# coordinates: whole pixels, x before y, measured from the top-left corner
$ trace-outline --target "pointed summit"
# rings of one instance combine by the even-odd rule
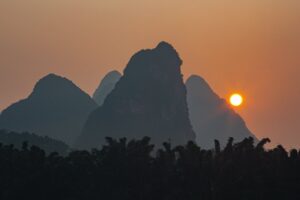
[[[194,140],[195,137],[189,120],[186,99],[186,89],[182,79],[180,68],[181,61],[176,51],[171,46],[166,43],[161,43],[154,49],[142,50],[135,54],[130,60],[124,71],[124,74],[118,82],[112,91],[107,97],[102,106],[95,110],[89,117],[86,123],[81,136],[78,140],[77,148],[87,148],[98,147],[105,143],[105,137],[137,139],[141,138],[145,136],[149,136],[154,144],[161,146],[163,142],[170,141],[175,145],[180,144],[184,144],[190,140]]]
[[[66,78],[60,76],[52,73],[41,78],[36,84],[31,95],[32,96],[39,96],[37,97],[44,96],[48,96],[52,95],[60,97],[64,92],[71,93],[76,93],[79,89],[82,93],[86,93],[79,88],[71,81]]]
[[[49,79],[47,80],[56,79],[60,79],[64,78],[60,76],[53,73],[49,73],[49,74],[41,78],[40,81],[46,80]]]
[[[176,51],[172,45],[167,42],[163,41],[161,41],[156,47],[155,49],[166,50],[171,50],[176,52]]]
[[[71,145],[77,137],[88,114],[97,107],[96,103],[84,92],[69,80],[54,74],[49,74],[38,81],[29,97],[10,106],[1,113],[0,118],[0,128],[21,132],[26,131],[33,132],[39,135],[52,137],[56,139],[59,139]]]
[[[54,82],[54,84],[60,82],[70,82],[70,83],[72,82],[67,79],[58,75],[51,73],[43,77],[36,83],[35,87],[44,87],[48,85],[49,83],[53,84]]]
[[[52,73],[50,74],[49,74],[41,78],[36,84],[34,88],[34,90],[39,90],[41,88],[47,87],[51,84],[55,84],[59,82],[66,81],[68,82],[68,80],[62,77]]]
[[[196,75],[192,75],[187,79],[186,84],[186,86],[190,86],[197,85],[198,89],[197,87],[198,92],[197,94],[202,96],[201,98],[202,100],[207,99],[205,100],[211,101],[213,99],[219,99],[218,95],[216,94],[205,80],[205,79],[200,76]]]
[[[161,57],[169,56],[174,58],[178,63],[182,64],[182,61],[179,56],[178,53],[174,47],[170,44],[164,41],[161,42],[157,45],[155,49],[159,55],[163,56]]]
[[[169,73],[172,74],[178,74],[181,80],[181,72],[180,68],[182,61],[179,56],[175,49],[169,44],[165,42],[161,42],[153,49],[145,49],[138,52],[131,57],[127,66],[124,70],[124,76],[139,79],[142,77],[147,79],[151,79],[154,81],[155,78],[161,78]]]
[[[213,147],[215,139],[219,140],[222,144],[226,143],[229,137],[233,137],[235,140],[240,141],[247,137],[251,136],[256,139],[254,135],[250,132],[242,118],[227,104],[225,100],[220,98],[210,87],[208,83],[201,77],[196,75],[192,75],[186,82],[187,92],[187,99],[189,110],[190,118],[193,128],[196,133],[196,140],[199,145],[203,148],[209,148]]]
[[[114,71],[109,72],[102,80],[100,84],[94,93],[93,98],[95,102],[99,105],[102,105],[107,95],[112,91],[115,86],[115,85],[119,80],[121,77],[122,76],[120,72],[114,70]]]

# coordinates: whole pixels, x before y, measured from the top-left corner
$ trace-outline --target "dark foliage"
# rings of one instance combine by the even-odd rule
[[[115,140],[107,137],[107,144],[100,150],[95,149],[90,152],[86,151],[75,151],[64,157],[54,153],[48,155],[41,149],[35,146],[29,148],[25,143],[20,151],[11,145],[0,145],[0,199],[6,200],[10,199],[69,200],[85,199],[126,200],[227,200],[253,200],[284,199],[293,200],[300,199],[300,153],[294,149],[289,153],[281,146],[266,151],[263,145],[270,141],[265,139],[255,146],[252,138],[248,138],[238,143],[234,143],[232,137],[228,142],[227,146],[222,150],[218,141],[215,142],[216,150],[203,150],[192,142],[184,146],[173,147],[168,143],[164,143],[163,148],[154,153],[149,138],[129,141],[125,139]]]

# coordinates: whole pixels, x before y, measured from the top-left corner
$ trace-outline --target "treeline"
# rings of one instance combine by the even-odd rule
[[[25,142],[20,150],[10,145],[0,145],[0,199],[6,200],[16,199],[63,200],[91,200],[95,199],[112,200],[250,200],[300,200],[300,152],[294,149],[288,152],[281,146],[268,150],[263,147],[269,140],[264,138],[255,146],[252,138],[248,138],[236,144],[231,137],[223,150],[217,140],[215,143],[215,150],[205,150],[190,142],[185,146],[172,147],[169,143],[164,143],[163,148],[154,152],[154,147],[151,143],[149,138],[129,141],[125,139],[115,140],[107,137],[107,144],[102,149],[89,151],[74,151],[65,156],[61,156],[57,153],[46,154],[43,150],[35,146],[29,147]]]
[[[69,149],[69,146],[63,142],[58,140],[53,139],[47,136],[39,136],[33,133],[23,132],[24,133],[19,133],[11,131],[4,130],[0,130],[0,143],[1,143],[5,145],[14,145],[12,146],[19,149],[22,148],[24,142],[25,142],[30,146],[34,145],[39,147],[41,148],[47,153],[57,152],[62,155],[65,155]]]

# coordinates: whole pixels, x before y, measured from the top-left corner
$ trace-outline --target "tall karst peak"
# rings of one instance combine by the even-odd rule
[[[141,50],[132,57],[124,70],[124,74],[107,97],[102,106],[95,110],[89,117],[84,128],[81,136],[78,140],[77,147],[82,148],[87,148],[96,147],[105,143],[105,137],[137,139],[145,136],[149,136],[154,144],[160,145],[164,142],[169,141],[174,144],[184,144],[190,140],[194,140],[195,136],[189,120],[186,99],[186,89],[182,79],[180,68],[182,62],[174,48],[168,44],[163,42],[153,49]]]
[[[155,49],[157,49],[170,50],[176,52],[175,48],[169,43],[165,41],[160,41],[162,42],[159,42]]]

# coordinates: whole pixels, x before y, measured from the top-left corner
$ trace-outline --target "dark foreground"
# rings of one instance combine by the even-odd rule
[[[107,200],[213,200],[271,200],[300,200],[300,154],[297,150],[293,150],[289,153],[280,146],[267,151],[263,146],[269,139],[262,140],[258,145],[254,145],[252,137],[234,145],[230,138],[224,150],[220,150],[218,141],[214,150],[203,150],[192,143],[182,146],[171,148],[170,144],[165,143],[163,148],[155,153],[148,137],[138,141],[128,142],[124,139],[118,141],[107,138],[107,145],[100,150],[86,151],[74,151],[64,157],[54,153],[48,155],[41,149],[35,146],[29,147],[24,143],[21,151],[12,146],[0,145],[0,199],[4,200],[11,199],[41,200],[45,199],[58,200],[75,200],[79,199],[86,200],[100,199]]]

